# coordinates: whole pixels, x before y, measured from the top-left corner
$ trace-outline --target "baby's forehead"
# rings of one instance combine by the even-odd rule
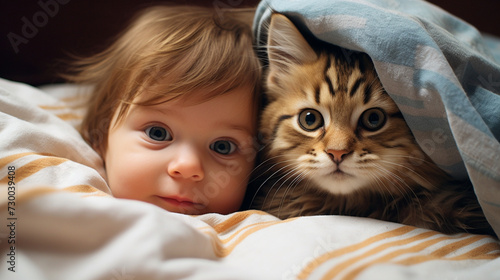
[[[197,123],[192,123],[195,125],[214,123],[225,123],[233,124],[227,126],[244,126],[248,125],[253,127],[254,121],[253,99],[251,93],[246,90],[236,90],[224,94],[216,95],[209,99],[197,97],[193,99],[183,98],[179,98],[172,100],[164,100],[155,104],[145,105],[140,102],[131,104],[127,116],[133,118],[142,115],[148,115],[152,117],[159,117],[170,120],[177,119],[181,116],[185,118],[194,119],[198,118]],[[187,119],[183,120],[187,123]]]
[[[195,105],[209,101],[219,96],[225,95],[230,93],[233,89],[227,89],[221,86],[219,87],[207,87],[194,89],[191,87],[178,88],[174,91],[167,85],[154,85],[146,88],[131,98],[131,100],[125,100],[132,104],[150,106],[174,101],[180,105],[185,106]],[[251,94],[250,89],[248,94]]]

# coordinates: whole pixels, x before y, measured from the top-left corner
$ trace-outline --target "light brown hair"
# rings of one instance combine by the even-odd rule
[[[242,20],[252,15],[253,10],[215,10],[211,8],[192,6],[156,6],[143,10],[132,23],[110,47],[94,56],[77,61],[69,75],[64,76],[70,81],[78,83],[95,85],[89,102],[87,114],[82,123],[81,132],[85,140],[102,155],[106,152],[109,126],[114,115],[118,110],[117,123],[124,117],[134,100],[147,90],[148,98],[134,104],[147,106],[157,104],[178,98],[189,98],[189,93],[201,90],[207,94],[202,99],[209,99],[239,87],[249,86],[253,89],[256,101],[260,88],[261,71],[259,61],[253,48],[251,27],[248,21]]]

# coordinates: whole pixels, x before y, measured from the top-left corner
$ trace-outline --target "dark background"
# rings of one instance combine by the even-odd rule
[[[126,25],[133,14],[140,9],[158,3],[165,3],[165,1],[113,0],[104,1],[86,0],[0,0],[0,77],[11,80],[23,82],[34,85],[61,82],[56,73],[63,70],[63,65],[62,61],[69,60],[69,54],[88,55],[103,49],[118,32]],[[481,31],[500,37],[500,20],[498,16],[500,9],[500,0],[429,0],[431,2],[468,22]],[[258,0],[179,0],[166,2],[170,3],[224,7],[252,7],[257,5]],[[14,33],[24,38],[22,43],[15,47],[9,41],[8,33]],[[28,35],[23,37],[23,32]]]

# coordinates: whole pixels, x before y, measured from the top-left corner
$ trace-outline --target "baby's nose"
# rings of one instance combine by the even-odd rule
[[[195,181],[199,181],[203,180],[204,176],[204,171],[202,161],[196,150],[190,147],[184,147],[177,152],[176,156],[168,165],[167,172],[171,177],[176,178],[191,179]]]

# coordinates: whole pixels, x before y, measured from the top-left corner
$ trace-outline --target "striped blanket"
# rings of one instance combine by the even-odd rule
[[[257,211],[242,211],[227,215],[211,214],[191,216],[168,212],[148,203],[113,198],[106,183],[102,160],[83,140],[77,131],[84,113],[84,103],[89,89],[67,85],[39,88],[0,79],[0,279],[60,280],[99,279],[113,280],[174,279],[439,279],[500,279],[500,241],[489,236],[467,234],[445,235],[438,232],[373,219],[339,216],[317,216],[280,220],[266,213]],[[490,172],[477,172],[465,162],[469,175],[480,174],[494,182],[495,164],[488,166]],[[477,149],[485,147],[482,138],[489,134],[485,132],[478,139]],[[458,140],[449,137],[451,142],[456,142],[462,157],[466,158]],[[408,103],[408,114],[422,112]],[[496,201],[495,192],[482,201]],[[388,62],[379,61],[377,70],[384,66],[389,67]],[[352,11],[358,11],[362,1],[349,1],[359,6]],[[473,123],[469,121],[462,131],[467,131]],[[401,100],[411,101],[413,97],[400,96]],[[485,80],[497,81],[493,73],[490,80],[487,74]],[[498,188],[498,183],[484,186]],[[458,122],[448,117],[447,122]],[[486,89],[474,93],[481,95]],[[402,12],[392,14],[402,17]],[[454,126],[450,126],[455,138]]]
[[[488,220],[499,235],[500,229],[500,41],[490,36],[485,37],[472,26],[429,3],[419,0],[311,0],[303,1],[269,0],[260,3],[254,23],[255,34],[262,49],[266,41],[266,32],[272,10],[287,15],[293,22],[322,40],[346,48],[346,57],[352,50],[366,52],[372,59],[383,86],[399,107],[422,149],[443,169],[458,179],[469,178],[473,184],[480,203]]]

